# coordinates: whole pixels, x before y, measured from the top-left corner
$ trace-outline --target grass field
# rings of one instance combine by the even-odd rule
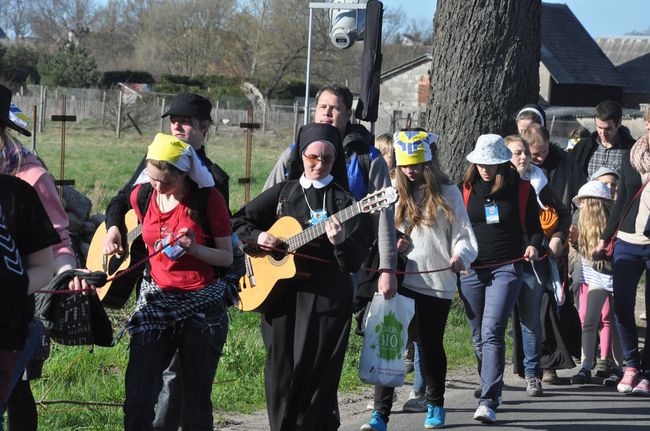
[[[124,398],[124,373],[128,355],[126,334],[114,348],[95,348],[91,353],[87,347],[65,347],[54,344],[50,359],[46,363],[43,378],[32,383],[36,401],[74,400],[86,402],[113,403],[113,406],[62,404],[39,404],[40,430],[113,430],[122,428],[122,415],[121,404]],[[108,201],[129,178],[142,157],[155,132],[151,131],[143,137],[132,132],[124,134],[120,140],[115,139],[113,132],[101,129],[90,123],[68,125],[66,141],[65,177],[76,181],[77,189],[90,197],[94,204],[93,213],[102,213]],[[259,332],[259,314],[241,313],[231,309],[229,335],[218,370],[213,392],[216,419],[221,412],[248,412],[265,408],[263,374],[265,353]],[[246,136],[242,133],[212,136],[207,147],[208,155],[230,174],[231,208],[236,211],[243,203],[243,188],[237,180],[244,176]],[[460,304],[455,300],[449,319],[445,339],[449,368],[471,365],[475,361],[467,322]],[[251,196],[258,194],[279,153],[290,143],[288,138],[254,136]],[[59,176],[61,132],[58,126],[51,126],[38,137],[37,150],[55,176]],[[359,391],[363,386],[358,380],[357,370],[362,338],[351,334],[340,391]],[[128,306],[123,310],[109,311],[116,333],[121,329],[130,310]]]

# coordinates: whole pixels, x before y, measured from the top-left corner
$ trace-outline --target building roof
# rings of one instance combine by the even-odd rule
[[[380,76],[380,82],[382,82],[393,77],[411,69],[419,66],[425,63],[431,63],[432,59],[432,54],[424,54],[412,59],[398,66],[384,72]]]
[[[643,93],[650,94],[650,36],[628,36],[626,37],[609,37],[599,38],[597,42],[599,46],[612,63],[616,66],[628,85],[624,92],[631,93]]]
[[[553,106],[544,108],[547,119],[555,117],[557,118],[562,117],[576,117],[591,118],[595,116],[595,107]],[[623,118],[637,118],[643,116],[643,112],[639,109],[633,109],[623,108]]]
[[[598,46],[568,7],[563,4],[555,4],[543,3],[541,17],[541,60],[548,70],[555,81],[559,84],[575,84],[625,87],[628,85],[616,68]]]

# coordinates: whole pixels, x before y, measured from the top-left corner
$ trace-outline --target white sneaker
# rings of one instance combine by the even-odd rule
[[[496,412],[492,409],[484,405],[480,405],[475,412],[473,417],[474,419],[483,423],[488,423],[490,424],[496,422]]]
[[[420,394],[417,394],[412,390],[409,396],[409,400],[404,404],[402,410],[405,412],[415,412],[413,413],[422,412],[427,412],[427,404],[426,397],[424,393]]]
[[[372,399],[367,403],[366,408],[368,410],[374,410],[374,399]],[[394,392],[393,397],[393,404],[397,399],[397,392]],[[424,411],[426,411],[426,406],[425,409]]]

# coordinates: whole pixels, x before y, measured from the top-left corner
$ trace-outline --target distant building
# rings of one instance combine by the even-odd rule
[[[543,3],[541,17],[541,53],[540,76],[540,97],[550,105],[569,106],[596,106],[601,100],[610,99],[622,102],[623,89],[628,85],[616,68],[566,5]]]
[[[411,126],[420,126],[421,116],[425,112],[429,94],[430,74],[432,63],[432,54],[424,54],[420,56],[382,73],[380,79],[380,91],[379,114],[377,129],[382,131],[398,129],[405,126],[405,120],[408,115],[414,116]]]
[[[597,40],[598,45],[609,59],[616,67],[626,82],[627,86],[623,90],[622,100],[624,105],[633,108],[641,104],[646,104],[650,103],[650,36],[628,36],[624,37],[604,37]]]

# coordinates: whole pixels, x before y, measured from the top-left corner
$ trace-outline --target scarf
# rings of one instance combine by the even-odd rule
[[[647,133],[640,138],[639,138],[630,151],[630,161],[632,166],[642,175],[650,173],[650,133]]]

